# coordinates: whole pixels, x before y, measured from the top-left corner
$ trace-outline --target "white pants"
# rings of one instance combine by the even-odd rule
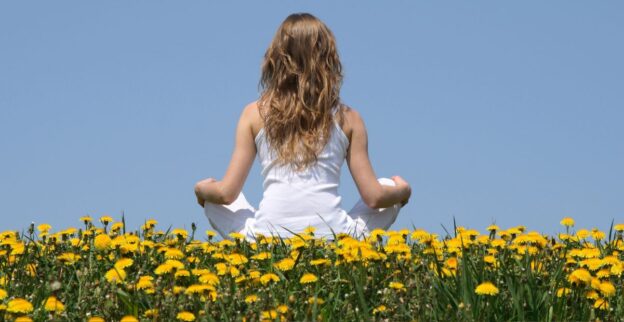
[[[229,239],[228,234],[235,232],[244,234],[249,241],[255,240],[244,233],[245,227],[250,227],[255,219],[254,217],[256,210],[246,199],[242,192],[231,205],[223,205],[205,202],[204,207],[204,212],[213,228],[225,239]],[[387,208],[374,209],[367,206],[360,198],[353,207],[347,214],[351,218],[350,223],[350,227],[344,232],[356,238],[363,236],[369,236],[371,231],[378,228],[386,230],[395,222],[401,207],[399,203]],[[395,186],[394,180],[386,178],[379,178],[378,181],[383,185]]]

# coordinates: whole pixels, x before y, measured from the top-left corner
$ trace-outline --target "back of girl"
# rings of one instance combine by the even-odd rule
[[[210,178],[198,182],[195,187],[197,199],[212,226],[226,239],[231,232],[242,233],[250,242],[259,234],[286,238],[313,226],[315,236],[333,238],[334,234],[345,233],[358,238],[367,236],[374,228],[388,229],[395,220],[401,206],[408,202],[411,192],[409,184],[400,177],[377,178],[368,159],[366,128],[357,111],[342,103],[339,96],[343,75],[334,36],[324,23],[311,14],[291,14],[279,27],[271,44],[265,53],[260,84],[263,89],[259,99],[246,106],[238,122],[233,155],[225,175],[221,181]],[[247,202],[241,191],[256,154],[260,160],[263,178],[263,197],[257,210]],[[345,160],[362,197],[350,211],[344,211],[338,191],[341,169]]]

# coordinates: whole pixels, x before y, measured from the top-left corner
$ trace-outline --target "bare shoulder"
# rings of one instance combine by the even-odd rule
[[[241,121],[243,121],[250,124],[254,138],[263,126],[263,122],[259,110],[258,101],[256,100],[246,105],[243,110],[241,117]]]
[[[351,138],[354,130],[357,131],[364,129],[364,123],[362,118],[359,112],[354,108],[350,106],[343,104],[343,108],[342,108],[340,113],[339,122],[343,130],[349,139]]]

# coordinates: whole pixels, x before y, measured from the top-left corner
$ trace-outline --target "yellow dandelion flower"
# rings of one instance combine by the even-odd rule
[[[404,290],[405,288],[403,283],[397,282],[390,282],[389,285],[389,287],[397,290]]]
[[[215,285],[219,284],[220,281],[218,276],[213,273],[205,273],[200,276],[199,279],[200,282],[203,283],[211,285]]]
[[[152,282],[153,278],[152,276],[141,276],[136,284],[136,288],[139,289],[146,289],[151,288],[154,286]]]
[[[109,248],[111,246],[112,242],[111,237],[106,234],[100,234],[96,236],[95,235],[94,242],[95,248],[98,250],[105,250]]]
[[[211,230],[206,230],[205,234],[206,232],[206,234],[209,238],[210,239],[211,239],[217,235],[217,233]]]
[[[269,252],[262,252],[255,255],[251,256],[252,259],[259,260],[263,260],[270,259],[272,258],[272,254]]]
[[[568,288],[562,287],[564,288],[559,288],[557,291],[557,297],[561,297],[566,296],[572,291]]]
[[[71,265],[78,261],[81,257],[80,255],[73,253],[64,253],[60,255],[57,258],[66,265]]]
[[[104,318],[97,316],[93,316],[95,317],[90,317],[88,320],[88,322],[106,322]]]
[[[183,312],[179,312],[176,316],[177,319],[183,321],[195,321],[195,316],[193,313],[186,311],[181,311]]]
[[[261,283],[264,285],[266,285],[272,281],[273,282],[279,282],[280,280],[280,279],[276,274],[270,273],[269,273],[262,275],[260,278]]]
[[[1,289],[0,290],[0,300],[1,300],[5,299],[8,295],[9,294],[5,291],[7,290]]]
[[[304,229],[304,233],[309,234],[313,234],[315,230],[316,232],[316,227],[310,226],[309,226]]]
[[[614,285],[610,282],[607,281],[605,282],[600,283],[599,289],[602,294],[604,297],[608,297],[613,296],[616,292]]]
[[[316,275],[309,273],[305,273],[300,279],[300,283],[303,284],[312,283],[317,281],[318,279],[316,276]]]
[[[315,303],[319,305],[325,303],[325,302],[322,298],[314,297],[310,297],[307,302],[310,304],[315,304]]]
[[[499,293],[499,290],[493,283],[489,282],[485,282],[481,284],[475,289],[475,293],[479,295],[491,295],[491,296],[495,295]]]
[[[115,223],[111,226],[111,230],[112,232],[116,232],[122,228],[123,227],[123,223],[121,222],[117,222]]]
[[[315,260],[311,260],[310,263],[313,266],[324,265],[328,265],[332,263],[327,259],[317,259]]]
[[[593,228],[591,234],[593,239],[597,241],[599,241],[605,239],[606,235],[605,233],[595,228]]]
[[[38,231],[43,232],[47,232],[52,228],[51,225],[47,224],[43,223],[45,224],[41,224],[37,226]]]
[[[585,239],[590,236],[590,232],[589,231],[585,229],[582,229],[578,231],[577,230],[576,237],[582,240],[583,239]]]
[[[288,310],[288,306],[286,305],[281,305],[277,306],[276,310],[280,313],[285,314]]]
[[[158,309],[149,309],[144,312],[144,317],[151,318],[158,317]],[[102,322],[104,322],[103,320]]]
[[[118,284],[122,282],[126,277],[126,273],[125,270],[121,269],[111,268],[113,269],[108,270],[105,276],[108,281],[112,283]]]
[[[289,258],[286,258],[274,264],[275,267],[282,271],[286,271],[291,270],[294,266],[295,262],[293,259]]]
[[[243,234],[236,232],[232,232],[227,235],[233,239],[241,241],[245,239],[245,236]]]
[[[568,282],[573,283],[580,284],[581,282],[583,283],[587,283],[587,284],[591,282],[592,278],[591,274],[586,269],[580,268],[582,269],[577,269],[572,272],[568,277]]]
[[[278,315],[276,310],[271,310],[267,311],[262,311],[261,314],[262,319],[268,319],[272,320],[276,319],[277,315]]]
[[[129,315],[127,315],[121,318],[120,322],[139,322],[139,321],[135,316]]]
[[[63,303],[54,296],[51,296],[45,301],[44,308],[46,311],[61,312],[65,310],[65,307]]]
[[[258,300],[258,296],[254,294],[246,296],[244,301],[247,303],[253,303],[257,301]]]
[[[232,265],[239,265],[244,264],[248,262],[248,260],[244,255],[236,253],[234,253],[225,256],[226,261]]]
[[[177,238],[186,239],[188,236],[188,231],[184,229],[180,228],[176,228],[171,231],[172,235],[179,237]]]
[[[564,217],[560,222],[560,224],[567,227],[571,227],[574,226],[575,222],[573,219],[569,217]]]
[[[33,306],[30,302],[25,299],[21,298],[16,298],[14,299],[13,299],[8,302],[6,311],[12,313],[29,313],[33,311]]]
[[[599,298],[595,300],[594,307],[595,308],[602,310],[607,310],[609,307],[609,305],[606,299]]]
[[[106,225],[114,220],[113,219],[113,218],[109,216],[103,216],[99,218],[100,222],[105,225]]]
[[[381,305],[373,309],[373,314],[374,314],[387,311],[387,309],[385,305]]]
[[[115,268],[122,269],[126,268],[130,266],[134,263],[133,259],[129,258],[121,258],[114,264]]]
[[[182,277],[188,277],[190,276],[190,272],[188,270],[182,269],[183,270],[178,270],[174,275],[175,278]]]
[[[15,322],[33,322],[33,321],[30,317],[26,316],[19,316],[21,317],[17,317],[14,321]]]
[[[624,224],[617,224],[614,226],[614,230],[620,232],[624,231]]]
[[[180,250],[176,248],[167,248],[165,252],[164,253],[164,257],[168,259],[181,259],[185,257],[184,253]]]
[[[491,232],[500,230],[500,229],[497,225],[491,224],[493,225],[490,225],[485,229]]]

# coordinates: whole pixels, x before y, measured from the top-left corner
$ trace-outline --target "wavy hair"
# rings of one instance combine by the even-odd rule
[[[261,71],[260,85],[262,89],[259,101],[260,113],[264,121],[265,135],[272,150],[276,152],[278,164],[289,165],[297,171],[304,170],[316,162],[330,135],[334,117],[331,108],[340,108],[340,116],[342,112],[339,94],[343,76],[334,36],[330,29],[316,17],[308,13],[296,13],[290,15],[282,22],[264,56]]]

